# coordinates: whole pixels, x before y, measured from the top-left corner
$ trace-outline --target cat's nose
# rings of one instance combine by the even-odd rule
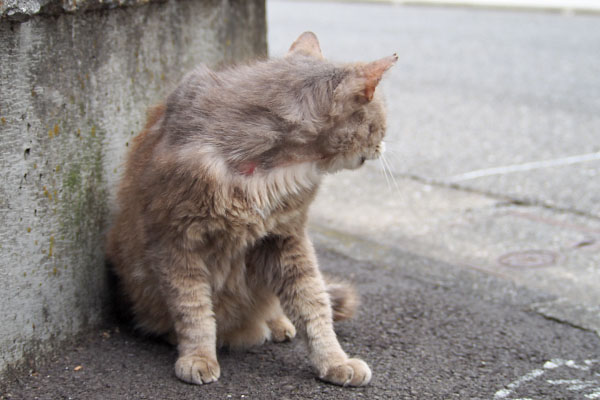
[[[364,156],[360,158],[360,165],[363,165],[365,162],[366,160],[366,156],[365,158]]]

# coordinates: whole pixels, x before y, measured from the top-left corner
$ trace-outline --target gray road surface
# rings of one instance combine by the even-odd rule
[[[306,352],[300,339],[288,344],[270,344],[245,353],[219,352],[222,374],[219,382],[201,387],[185,384],[177,380],[172,370],[177,353],[167,344],[133,336],[122,327],[117,334],[113,325],[88,337],[31,375],[21,377],[6,389],[6,399],[345,399],[576,399],[599,398],[600,390],[600,339],[595,334],[547,319],[528,309],[528,304],[539,299],[539,295],[478,273],[453,269],[451,274],[446,272],[448,267],[424,258],[396,252],[389,252],[403,268],[359,262],[332,251],[322,250],[319,255],[323,269],[333,274],[349,277],[357,284],[364,301],[357,318],[339,325],[337,331],[343,347],[351,354],[363,357],[372,366],[374,377],[369,387],[354,389],[336,387],[316,380],[307,361]]]

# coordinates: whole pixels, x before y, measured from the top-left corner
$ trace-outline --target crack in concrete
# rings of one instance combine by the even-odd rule
[[[580,304],[574,304],[568,300],[563,298],[559,298],[551,301],[534,303],[530,306],[531,311],[542,316],[547,319],[574,327],[585,331],[592,332],[600,337],[600,309],[592,309]]]
[[[396,173],[391,172],[393,176],[411,180],[420,183],[441,188],[448,188],[464,192],[486,196],[501,201],[497,206],[500,207],[505,206],[505,207],[514,205],[528,207],[539,207],[553,211],[563,213],[567,213],[592,219],[596,221],[600,221],[600,215],[595,215],[583,210],[563,207],[537,199],[523,198],[518,198],[503,194],[484,190],[476,189],[455,183],[424,177],[412,174]]]

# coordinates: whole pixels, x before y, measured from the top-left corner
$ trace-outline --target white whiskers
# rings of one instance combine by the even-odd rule
[[[399,192],[401,191],[400,187],[397,182],[392,171],[392,169],[389,163],[385,157],[384,154],[381,154],[380,158],[382,161],[382,166],[383,164],[387,168],[389,175],[395,186]]]
[[[381,171],[382,171],[384,176],[387,183],[388,189],[392,190],[391,189],[391,186],[390,181],[387,175],[387,172],[385,164],[384,164],[382,159],[382,155],[380,155],[380,156],[378,159],[380,163],[381,167]]]

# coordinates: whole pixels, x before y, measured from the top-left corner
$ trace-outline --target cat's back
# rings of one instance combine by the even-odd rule
[[[141,244],[144,240],[143,227],[140,207],[143,202],[141,198],[144,194],[140,187],[140,178],[153,162],[154,151],[160,139],[158,128],[165,114],[166,106],[162,104],[151,108],[148,112],[146,124],[144,128],[132,141],[127,158],[125,170],[117,194],[117,209],[115,213],[115,220],[107,236],[106,252],[108,260],[116,267],[127,264],[127,259],[142,251]]]

